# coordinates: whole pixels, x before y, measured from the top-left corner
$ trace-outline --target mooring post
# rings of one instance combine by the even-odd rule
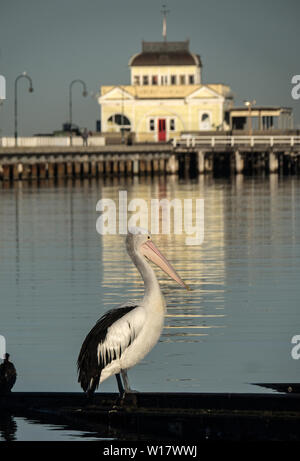
[[[238,173],[242,173],[244,169],[244,160],[240,152],[238,151],[239,150],[235,151],[235,172]]]
[[[278,158],[276,154],[274,152],[270,151],[269,154],[269,172],[272,173],[277,173],[278,171]]]

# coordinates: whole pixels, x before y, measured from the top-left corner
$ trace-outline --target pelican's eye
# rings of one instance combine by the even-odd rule
[[[151,237],[150,236],[146,237],[148,238],[149,241]]]

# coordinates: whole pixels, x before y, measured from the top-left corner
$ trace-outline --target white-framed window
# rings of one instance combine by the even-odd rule
[[[194,75],[190,74],[192,75],[189,75],[189,84],[194,84]]]
[[[169,120],[169,130],[171,131],[175,131],[175,120],[176,119],[172,118],[170,119]]]
[[[152,118],[150,119],[149,120],[149,130],[151,131],[155,131],[155,120],[156,119]]]
[[[140,85],[140,77],[138,76],[134,76],[134,85]]]
[[[148,75],[144,75],[143,78],[143,85],[148,85],[149,83],[149,79]]]
[[[175,85],[176,83],[176,75],[171,75],[171,85]]]

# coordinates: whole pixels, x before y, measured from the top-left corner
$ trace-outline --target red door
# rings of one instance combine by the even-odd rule
[[[158,141],[166,141],[166,120],[164,119],[158,119]]]

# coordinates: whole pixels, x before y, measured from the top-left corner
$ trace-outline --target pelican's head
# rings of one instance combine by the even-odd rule
[[[151,234],[145,229],[137,227],[130,228],[126,238],[126,247],[129,255],[132,256],[136,253],[140,254],[146,258],[151,261],[159,267],[168,275],[180,285],[188,290],[190,289],[183,281],[171,265],[156,246],[152,240]]]

